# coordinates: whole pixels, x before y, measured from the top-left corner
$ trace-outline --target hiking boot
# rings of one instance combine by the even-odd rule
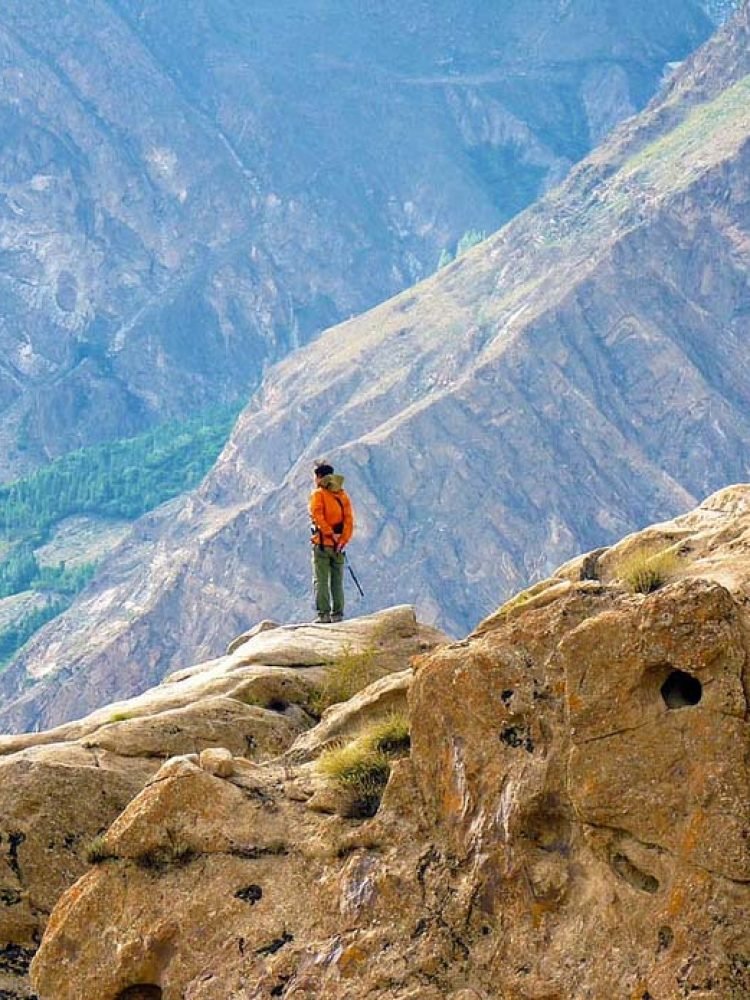
[[[333,623],[340,622],[343,620],[343,613],[332,613],[329,620]]]
[[[332,620],[332,615],[325,613],[319,613],[313,622],[318,623],[330,623]]]

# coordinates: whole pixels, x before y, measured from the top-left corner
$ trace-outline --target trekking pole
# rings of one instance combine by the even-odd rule
[[[361,597],[364,598],[364,593],[360,584],[347,558],[346,563],[348,570],[358,590]],[[346,553],[344,553],[345,557],[346,559]]]

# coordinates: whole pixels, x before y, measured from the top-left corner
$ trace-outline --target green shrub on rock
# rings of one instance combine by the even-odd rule
[[[647,546],[642,546],[623,557],[616,567],[615,572],[618,578],[634,593],[648,594],[658,589],[675,576],[681,562],[677,553],[672,547],[655,551]]]
[[[383,675],[383,671],[378,666],[375,648],[369,647],[360,651],[354,651],[349,647],[345,647],[339,657],[327,666],[324,680],[311,700],[311,707],[316,714],[320,715],[331,705],[346,701]]]
[[[373,816],[377,811],[390,774],[392,760],[407,754],[410,746],[409,723],[408,718],[399,712],[391,714],[370,724],[352,742],[329,749],[322,754],[317,763],[317,771],[343,793],[343,813],[351,817],[361,818]]]

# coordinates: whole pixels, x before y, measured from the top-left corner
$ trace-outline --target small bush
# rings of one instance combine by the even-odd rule
[[[390,773],[390,761],[386,753],[375,751],[358,740],[352,743],[328,750],[318,760],[318,770],[344,793],[346,799],[345,814],[354,817],[366,817],[373,816],[377,810]]]
[[[616,575],[632,592],[647,594],[657,590],[676,574],[679,565],[679,556],[671,547],[656,551],[647,547],[641,547],[624,556],[615,569]]]
[[[357,652],[346,646],[341,655],[326,668],[326,675],[320,687],[311,698],[311,708],[318,716],[331,705],[346,701],[384,674],[378,667],[375,648],[370,648]]]
[[[144,852],[134,860],[140,867],[160,870],[172,865],[181,865],[188,864],[195,856],[195,851],[183,838],[181,834],[171,828],[166,828],[167,842]]]
[[[165,845],[145,851],[134,859],[140,868],[162,870],[171,865],[186,865],[194,858],[195,854],[192,848],[186,845]]]
[[[352,817],[370,817],[376,813],[390,774],[392,759],[402,756],[408,752],[410,746],[409,721],[405,715],[397,713],[392,714],[369,725],[356,739],[345,745],[333,748],[323,753],[317,763],[317,770],[344,793],[346,814]]]
[[[392,712],[383,719],[373,723],[365,730],[360,738],[377,752],[381,752],[393,757],[401,756],[409,752],[410,746],[410,723],[407,715],[403,713]]]
[[[104,835],[98,835],[87,845],[84,851],[84,857],[87,863],[94,865],[114,858],[117,856],[107,847]]]
[[[108,720],[108,724],[116,723],[128,720],[132,718],[132,714],[127,712],[116,712],[111,715]]]

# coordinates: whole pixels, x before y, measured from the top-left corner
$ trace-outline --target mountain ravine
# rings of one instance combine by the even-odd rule
[[[695,0],[621,5],[533,0],[503,6],[483,0],[346,5],[319,0],[287,0],[282,4],[236,0],[7,0],[0,13],[0,479],[6,481],[70,449],[139,432],[150,424],[194,412],[218,401],[246,401],[267,366],[335,322],[362,311],[434,271],[442,248],[452,248],[467,230],[492,231],[556,183],[616,123],[645,105],[669,65],[682,59],[710,34],[712,24]]]

